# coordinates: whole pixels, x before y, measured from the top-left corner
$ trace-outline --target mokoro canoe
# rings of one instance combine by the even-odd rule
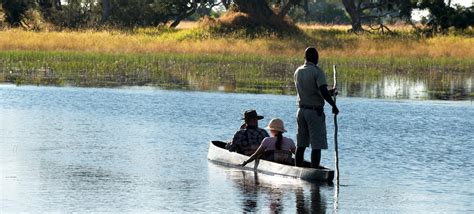
[[[273,162],[260,159],[247,164],[244,168],[239,165],[249,158],[248,156],[236,153],[237,152],[229,152],[225,147],[226,143],[219,141],[211,141],[209,144],[208,156],[208,160],[218,164],[233,167],[238,167],[243,168],[247,170],[251,170],[266,174],[275,175],[286,176],[296,178],[309,181],[319,181],[332,182],[334,175],[334,171],[330,169],[326,168],[318,168],[318,169],[306,167],[299,167],[281,164]],[[309,166],[309,162],[305,162],[305,166]]]

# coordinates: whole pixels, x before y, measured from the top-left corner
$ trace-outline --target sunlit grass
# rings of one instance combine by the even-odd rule
[[[34,32],[12,29],[0,31],[0,82],[11,82],[19,84],[41,84],[91,86],[150,85],[168,88],[183,88],[205,90],[218,90],[257,93],[294,94],[293,71],[304,62],[303,53],[306,46],[316,46],[320,51],[320,66],[329,73],[333,64],[338,66],[340,80],[349,83],[365,81],[377,81],[386,74],[401,74],[417,80],[421,75],[425,78],[434,72],[439,73],[472,73],[474,66],[474,38],[468,36],[450,35],[426,38],[416,36],[407,29],[401,28],[393,35],[366,34],[356,35],[347,33],[348,26],[301,26],[306,34],[295,37],[280,38],[271,36],[250,39],[236,35],[218,35],[207,29],[190,25],[185,29],[141,28],[130,30],[100,30]]]
[[[409,33],[405,30],[395,31],[399,33],[393,36],[373,34],[356,35],[347,33],[347,26],[315,26],[313,27],[303,27],[307,37],[289,38],[274,38],[268,37],[252,39],[240,38],[229,36],[218,36],[203,28],[190,28],[175,30],[152,28],[143,28],[125,31],[121,30],[94,31],[32,32],[14,29],[12,30],[0,31],[0,50],[68,51],[74,51],[104,53],[177,53],[243,55],[276,56],[293,57],[302,57],[304,48],[308,46],[316,46],[320,51],[322,57],[379,57],[384,56],[414,58],[450,57],[466,59],[472,59],[474,55],[474,37],[449,35],[430,38],[421,38]]]

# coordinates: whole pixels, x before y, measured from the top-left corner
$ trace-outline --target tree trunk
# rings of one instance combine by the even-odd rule
[[[54,5],[56,9],[61,10],[62,9],[61,0],[54,0]]]
[[[109,16],[110,16],[110,1],[108,0],[102,0],[102,14],[101,23],[103,24],[107,21]]]
[[[170,28],[176,28],[182,20],[190,16],[195,13],[196,9],[197,8],[193,8],[193,9],[178,16],[176,18],[170,26]]]
[[[304,0],[303,3],[303,9],[305,12],[305,21],[306,23],[309,19],[310,13],[309,9],[309,5],[308,0]]]
[[[363,31],[361,23],[361,17],[359,11],[356,6],[355,1],[356,0],[342,0],[343,3],[345,8],[351,19],[352,31],[354,32],[358,32]]]

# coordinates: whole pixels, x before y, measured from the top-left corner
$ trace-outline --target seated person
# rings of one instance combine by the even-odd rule
[[[235,152],[246,155],[250,155],[254,153],[257,149],[264,138],[269,137],[267,131],[258,127],[258,120],[265,118],[257,114],[256,110],[248,110],[244,112],[244,117],[241,119],[245,121],[245,124],[242,125],[240,130],[236,132],[233,138],[232,142],[228,143],[226,147],[230,152]]]
[[[265,138],[260,146],[254,154],[252,154],[250,158],[242,163],[242,166],[244,166],[255,159],[263,155],[264,159],[275,162],[292,165],[295,163],[293,163],[292,154],[295,154],[296,147],[292,139],[284,137],[282,134],[287,131],[284,128],[284,124],[281,119],[275,118],[277,119],[272,119],[267,127],[270,130],[272,137]]]

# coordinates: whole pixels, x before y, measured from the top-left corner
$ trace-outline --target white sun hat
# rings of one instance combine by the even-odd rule
[[[266,129],[271,130],[279,131],[282,132],[286,132],[285,127],[284,129],[284,124],[282,120],[278,118],[275,118],[271,120],[266,128]]]

